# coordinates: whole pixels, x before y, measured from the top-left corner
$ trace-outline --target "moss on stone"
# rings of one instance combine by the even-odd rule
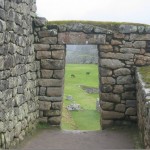
[[[150,66],[142,66],[144,67],[140,67],[139,70],[139,71],[142,76],[143,81],[146,83],[146,87],[150,87]]]

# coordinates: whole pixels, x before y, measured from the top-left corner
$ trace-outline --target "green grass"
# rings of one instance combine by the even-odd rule
[[[150,84],[150,66],[144,66],[142,67],[141,68],[140,66],[139,71],[142,76],[142,78],[145,83]]]
[[[97,87],[99,86],[98,77],[98,66],[94,64],[67,64],[66,67],[65,76],[65,80],[64,99],[64,104],[63,113],[62,126],[63,129],[74,130],[98,130],[100,129],[99,116],[99,112],[96,111],[96,99],[100,96],[97,94],[89,94],[80,87],[80,85],[83,85],[93,87]],[[72,95],[75,102],[76,103],[80,104],[83,110],[79,111],[70,111],[66,110],[66,106],[67,106],[73,102],[71,101],[65,100],[65,99],[67,95]],[[71,78],[71,74],[75,74],[75,78]],[[90,72],[90,75],[87,75],[86,72]]]

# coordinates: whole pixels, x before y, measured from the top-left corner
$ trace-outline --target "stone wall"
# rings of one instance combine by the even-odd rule
[[[59,125],[61,122],[61,113],[63,94],[64,78],[65,56],[65,50],[67,44],[74,45],[83,45],[92,44],[97,45],[99,53],[99,65],[100,95],[101,117],[101,124],[103,128],[110,126],[114,124],[127,124],[137,121],[136,92],[136,88],[135,71],[136,66],[141,66],[150,64],[150,26],[140,25],[119,25],[116,30],[102,28],[101,25],[94,25],[78,23],[69,23],[71,24],[56,25],[52,25],[44,26],[44,24],[40,25],[41,26],[37,25],[35,30],[36,40],[35,49],[36,53],[36,57],[40,62],[41,70],[38,77],[39,89],[40,111],[40,120],[43,121],[50,122],[51,125]],[[37,19],[39,20],[35,22],[40,22],[40,18]]]
[[[32,25],[35,14],[36,9],[35,0],[0,0],[0,148],[8,148],[15,145],[22,140],[27,132],[32,131],[35,127],[37,121],[35,120],[39,117],[38,104],[38,100],[36,92],[36,84],[37,72],[36,74],[37,69],[36,65],[34,48],[33,44],[34,40],[33,29]]]
[[[145,148],[150,149],[150,93],[149,82],[147,83],[146,84],[144,80],[143,82],[143,79],[145,75],[146,74],[142,74],[139,70],[140,69],[137,69],[136,76],[137,84],[136,89],[137,87],[137,108],[138,112],[137,110],[138,118],[138,125],[140,133],[140,136],[145,147]],[[145,67],[144,69],[146,69]],[[147,73],[149,73],[148,71]]]

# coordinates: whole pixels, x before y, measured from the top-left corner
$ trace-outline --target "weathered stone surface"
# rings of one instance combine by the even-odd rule
[[[45,96],[46,92],[46,87],[40,87],[39,94],[41,96]]]
[[[131,73],[131,71],[127,68],[121,68],[114,71],[115,76],[117,76],[130,75]]]
[[[58,87],[62,86],[62,80],[58,79],[40,79],[39,78],[38,83],[39,86],[48,87]]]
[[[15,126],[14,136],[17,138],[18,138],[21,132],[21,122],[18,122]]]
[[[124,85],[124,90],[127,91],[135,91],[136,89],[135,84],[127,84],[129,85]]]
[[[105,76],[109,77],[107,76],[112,76],[112,70],[104,68],[101,67],[100,69],[101,77],[107,77]]]
[[[120,39],[124,39],[125,38],[125,34],[115,33],[114,34],[114,38]]]
[[[137,30],[137,26],[131,25],[120,25],[119,29],[120,33],[135,33]]]
[[[133,54],[123,53],[114,53],[110,52],[106,53],[102,52],[100,54],[102,59],[103,58],[110,58],[114,59],[127,60],[133,59],[134,55]]]
[[[106,38],[106,35],[100,34],[85,34],[81,32],[76,33],[74,32],[66,32],[64,33],[59,33],[58,36],[58,43],[61,44],[105,44],[106,40],[105,42]]]
[[[38,59],[47,59],[51,58],[51,52],[49,51],[38,51],[36,57]]]
[[[103,119],[105,120],[118,119],[123,119],[125,115],[124,114],[124,113],[117,112],[113,111],[103,111],[102,109],[101,114]]]
[[[123,91],[123,86],[121,85],[115,85],[114,88],[113,92],[116,93],[122,93]]]
[[[114,88],[110,85],[106,85],[108,84],[104,85],[106,84],[102,85],[101,86],[101,91],[105,93],[111,92],[113,89]]]
[[[65,58],[65,54],[64,50],[60,50],[56,51],[57,50],[53,51],[52,52],[52,58],[55,59],[64,59]]]
[[[113,49],[112,45],[100,45],[99,48],[100,51],[103,52],[112,52],[113,50]]]
[[[51,49],[54,50],[64,50],[65,49],[65,45],[51,45]]]
[[[150,34],[131,34],[130,36],[130,40],[133,41],[146,41],[150,39]]]
[[[122,48],[121,47],[120,52],[125,53],[139,54],[140,54],[140,49],[130,48]]]
[[[113,85],[117,82],[116,81],[114,78],[110,77],[101,77],[101,83],[104,84],[108,84]]]
[[[114,123],[114,121],[112,120],[103,120],[102,118],[101,123],[101,125],[103,129],[108,128],[106,127],[111,127]]]
[[[104,110],[113,110],[114,108],[114,103],[108,102],[100,101],[100,107]]]
[[[111,40],[111,45],[121,45],[123,43],[121,41],[115,40]]]
[[[46,18],[38,17],[37,16],[34,20],[34,23],[36,27],[43,27],[46,23],[47,22]]]
[[[41,70],[41,77],[46,79],[50,79],[53,75],[53,70]]]
[[[64,69],[64,60],[56,60],[48,59],[44,59],[46,60],[41,60],[41,65],[42,69],[51,69],[49,70],[54,69],[55,70]]]
[[[133,83],[133,79],[131,75],[126,75],[128,76],[121,76],[117,77],[117,84],[132,84]]]
[[[50,45],[48,44],[34,44],[34,47],[36,51],[46,51],[50,49]]]
[[[120,101],[120,96],[116,94],[108,93],[101,93],[100,97],[101,96],[100,100],[101,99],[103,101],[110,102],[119,103]]]
[[[137,103],[137,101],[135,100],[126,100],[126,107],[136,107]]]
[[[150,33],[150,26],[146,26],[145,29],[146,33]]]
[[[117,69],[125,66],[125,64],[120,61],[116,59],[102,59],[101,62],[101,66],[105,68],[105,67],[108,68],[113,69]]]
[[[136,108],[133,108],[131,107],[127,109],[125,113],[127,115],[134,116],[138,113],[137,112]]]
[[[38,34],[40,38],[46,37],[57,36],[57,30],[55,29],[51,30],[49,30],[39,31]]]
[[[146,46],[146,42],[144,41],[135,41],[133,44],[134,47],[137,48],[145,48]]]
[[[57,37],[45,37],[40,39],[40,43],[47,44],[56,44],[57,42]]]
[[[48,122],[48,118],[46,117],[42,117],[38,119],[40,123],[47,123]]]
[[[50,110],[51,106],[51,102],[43,101],[39,101],[39,110],[44,110],[42,111]]]
[[[52,109],[57,110],[61,110],[62,106],[62,103],[60,102],[53,102],[52,105]]]
[[[52,117],[56,116],[60,116],[61,115],[61,111],[59,110],[47,110],[49,111],[44,111],[44,116],[48,116],[46,117],[54,116]]]
[[[61,117],[59,116],[57,117],[50,117],[48,120],[48,122],[52,125],[60,125],[61,121]]]
[[[63,98],[60,96],[56,97],[58,96],[54,97],[56,96],[53,97],[52,95],[51,97],[47,96],[39,96],[39,100],[41,101],[45,101],[58,102],[62,101]],[[56,88],[52,89],[50,90],[56,90],[54,89]]]
[[[110,30],[104,29],[106,28],[98,27],[98,26],[94,28],[94,32],[97,33],[103,33],[108,34],[112,34],[112,31]]]
[[[120,112],[125,112],[126,106],[123,104],[117,104],[115,107],[115,111]]]
[[[47,96],[55,97],[56,96],[62,96],[62,88],[60,87],[51,87],[47,88]]]
[[[0,70],[3,70],[4,68],[4,58],[2,57],[0,57]]]
[[[63,79],[64,77],[64,70],[54,70],[53,78],[59,79]]]
[[[129,100],[135,100],[136,99],[136,95],[135,92],[131,92],[133,91],[129,92],[122,93],[122,97],[123,101],[124,99]]]

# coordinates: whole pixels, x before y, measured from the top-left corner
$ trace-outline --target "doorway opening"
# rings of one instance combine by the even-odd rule
[[[98,60],[98,50],[97,45],[66,45],[66,57],[65,74],[64,91],[63,106],[62,117],[61,128],[67,130],[100,130],[100,122],[99,101],[99,81]]]

